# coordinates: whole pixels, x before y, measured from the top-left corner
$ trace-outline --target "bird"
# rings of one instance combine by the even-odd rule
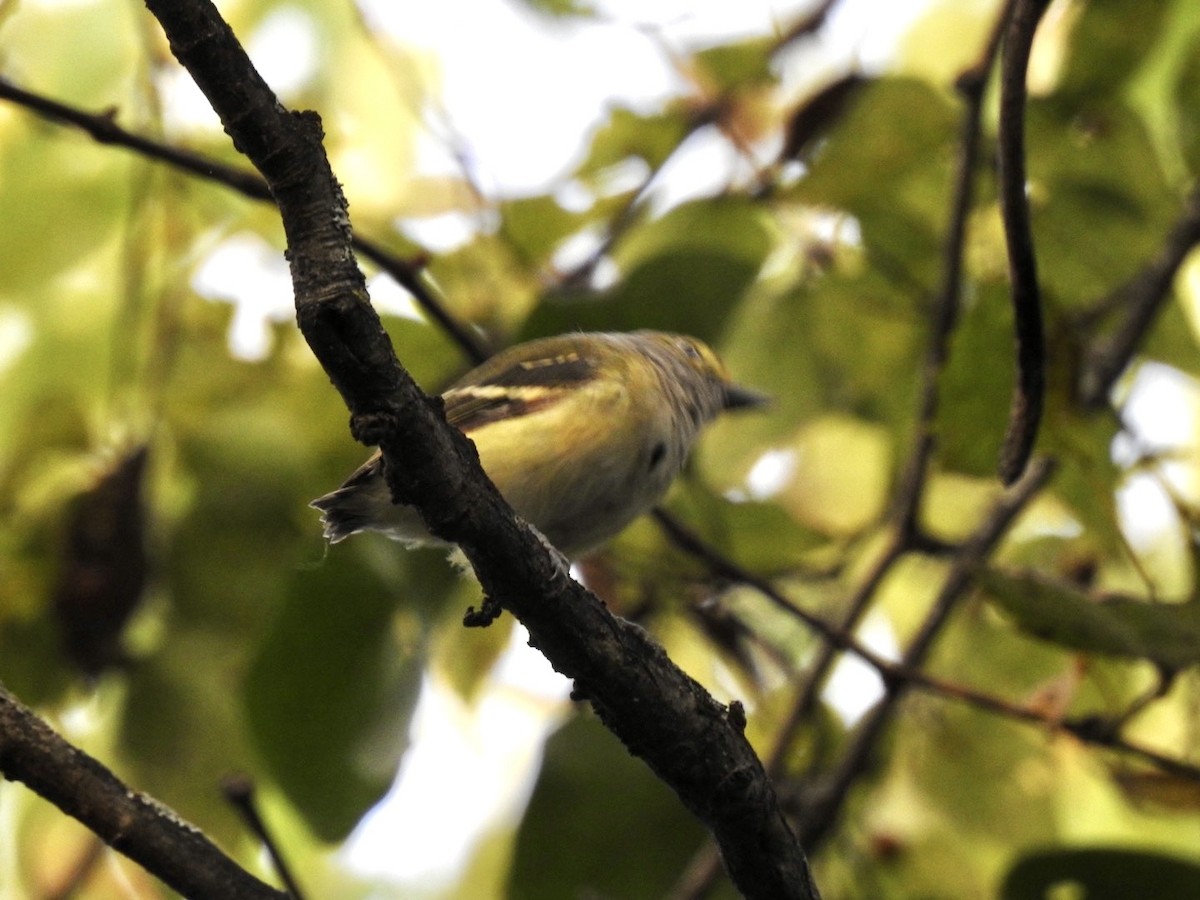
[[[644,330],[632,332],[582,332],[531,340],[498,353],[454,382],[442,395],[447,420],[474,441],[483,468],[512,509],[566,557],[576,559],[606,542],[664,497],[705,426],[726,411],[757,408],[768,398],[733,382],[720,358],[703,341],[681,334]],[[385,475],[386,460],[378,450],[339,487],[309,504],[320,511],[324,537],[333,545],[358,532],[377,531],[411,546],[444,544],[430,536],[416,508],[394,503]]]

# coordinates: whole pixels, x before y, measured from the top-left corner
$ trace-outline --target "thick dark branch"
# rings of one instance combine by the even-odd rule
[[[1019,0],[1015,7],[1002,54],[1000,111],[998,143],[999,192],[1008,252],[1017,356],[1017,377],[1008,426],[1000,456],[999,475],[1006,484],[1012,484],[1025,469],[1031,455],[1042,413],[1045,387],[1045,358],[1042,313],[1026,185],[1024,136],[1027,69],[1033,37],[1049,0]]]
[[[1177,271],[1193,248],[1200,242],[1200,188],[1195,188],[1188,196],[1182,213],[1172,227],[1159,254],[1134,276],[1098,303],[1093,314],[1081,325],[1092,326],[1110,314],[1121,314],[1121,322],[1111,334],[1094,337],[1085,355],[1078,386],[1080,400],[1085,406],[1095,409],[1106,404],[1113,385],[1128,365],[1159,313],[1171,296],[1171,288]]]
[[[46,120],[78,128],[100,143],[128,148],[146,158],[167,163],[173,167],[230,188],[251,199],[274,202],[267,184],[258,173],[229,165],[206,156],[130,132],[116,124],[113,111],[94,114],[21,88],[0,76],[0,97],[35,112]],[[473,363],[481,362],[490,355],[490,350],[474,331],[456,319],[431,292],[422,280],[420,266],[412,264],[383,249],[379,244],[364,237],[354,236],[353,246],[405,288],[421,308],[460,348]]]
[[[726,709],[674,665],[640,628],[612,617],[600,602],[568,576],[564,561],[519,522],[484,475],[470,441],[446,424],[438,401],[424,396],[401,368],[367,298],[348,246],[349,230],[344,201],[325,160],[315,116],[286,113],[255,74],[230,31],[207,0],[151,0],[148,4],[165,29],[174,51],[204,91],[236,143],[267,178],[282,214],[288,239],[300,328],[352,412],[351,425],[358,439],[382,446],[395,496],[420,508],[432,532],[462,546],[488,596],[514,613],[528,628],[532,641],[557,669],[575,680],[577,693],[589,699],[602,719],[634,754],[641,756],[715,834],[734,882],[746,897],[757,898],[812,898],[818,896],[804,857],[762,767],[742,733],[743,718],[738,709]]]
[[[218,849],[200,831],[154,799],[130,789],[98,761],[72,746],[0,686],[0,771],[5,779],[21,782],[90,829],[106,843],[147,869],[180,894],[196,900],[286,900],[287,895],[256,879]]]

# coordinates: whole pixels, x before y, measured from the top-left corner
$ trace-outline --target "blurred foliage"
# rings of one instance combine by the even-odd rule
[[[666,892],[703,839],[705,831],[649,769],[629,755],[616,741],[607,740],[602,727],[591,717],[578,717],[548,739],[540,773],[520,828],[514,856],[509,897],[522,900],[542,900],[583,895],[622,897],[659,896]],[[630,828],[658,836],[653,841],[629,842]],[[578,816],[563,815],[569,807],[590,810],[589,814]]]
[[[275,211],[6,105],[0,108],[0,563],[0,679],[77,742],[207,831],[257,871],[259,853],[218,794],[221,776],[244,770],[262,785],[267,814],[315,897],[661,897],[679,878],[704,835],[673,797],[594,722],[512,677],[509,622],[480,633],[460,626],[477,589],[436,551],[409,552],[369,535],[326,549],[307,501],[337,484],[365,454],[348,438],[346,412],[289,319],[256,294],[227,301],[202,298],[193,278],[222,240],[249,233],[283,250]],[[762,37],[673,49],[682,92],[656,109],[610,108],[559,182],[526,197],[488,197],[468,172],[431,176],[415,171],[424,110],[438,108],[436,58],[373,31],[350,4],[242,1],[225,11],[244,42],[298,21],[316,41],[315,71],[282,94],[288,105],[320,109],[357,230],[425,266],[449,310],[501,343],[579,328],[680,330],[712,341],[737,377],[776,398],[768,413],[715,424],[666,504],[696,534],[806,610],[835,620],[876,560],[918,428],[921,374],[932,329],[962,110],[950,80],[977,55],[999,3],[936,3],[905,39],[891,68],[860,78],[815,69],[807,37],[778,52]],[[1085,414],[1073,391],[1084,354],[1121,324],[1121,309],[1090,319],[1105,296],[1155,255],[1200,171],[1200,6],[1191,1],[1082,0],[1054,4],[1035,49],[1027,138],[1033,224],[1047,309],[1050,388],[1040,449],[1062,463],[1050,489],[1025,511],[939,639],[930,666],[938,677],[1058,716],[1118,717],[1156,688],[1159,669],[1179,672],[1170,690],[1126,723],[1122,735],[1184,761],[1197,757],[1196,533],[1200,503],[1200,319],[1195,260],[1188,263],[1132,368],[1169,374],[1179,390],[1164,395],[1154,378],[1122,380],[1110,410]],[[910,696],[815,864],[827,898],[1194,896],[1200,831],[1196,783],[926,692]],[[816,638],[780,605],[719,578],[645,519],[580,569],[612,608],[652,628],[675,659],[723,699],[743,699],[759,750],[771,751],[817,648]],[[417,702],[430,682],[448,687],[458,704],[436,713],[469,736],[500,697],[567,722],[495,789],[531,799],[468,825],[453,888],[367,878],[336,851],[409,759]],[[1014,378],[1007,266],[994,185],[995,111],[989,106],[967,242],[962,308],[938,382],[937,449],[918,513],[925,534],[950,545],[971,535],[999,491],[993,472]],[[238,158],[218,126],[177,122],[161,108],[166,43],[142,9],[109,1],[54,4],[8,4],[0,21],[0,74],[34,90],[230,162]],[[8,787],[0,882],[39,896],[91,852],[87,837],[38,799]],[[862,633],[901,644],[919,629],[948,569],[944,558],[908,553],[884,578]],[[835,682],[782,766],[790,780],[835,764],[869,688]],[[428,322],[389,313],[384,320],[403,362],[433,391],[467,366],[451,341]],[[677,161],[698,145],[720,146],[732,163],[722,184],[698,194],[665,189]],[[449,214],[474,223],[466,241],[440,253],[395,224]],[[589,27],[599,14],[579,0],[526,0],[546,28]],[[230,334],[247,324],[261,328],[261,353],[234,356]],[[76,896],[113,897],[115,875],[99,866]],[[138,476],[113,495],[123,460],[138,459]],[[133,865],[122,864],[144,897],[157,890]],[[441,774],[447,797],[462,775],[448,759]],[[412,816],[465,814],[450,800]]]

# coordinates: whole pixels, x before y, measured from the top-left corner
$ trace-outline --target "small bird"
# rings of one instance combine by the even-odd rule
[[[579,556],[603,543],[660,500],[681,469],[702,428],[724,411],[761,406],[767,398],[732,382],[723,364],[707,345],[691,337],[654,331],[627,333],[578,333],[530,341],[503,351],[466,374],[443,394],[447,420],[474,440],[484,470],[513,509],[567,557]],[[378,451],[337,489],[309,504],[321,511],[325,537],[334,544],[359,531],[373,530],[410,544],[441,544],[429,535],[415,507],[394,504],[384,476],[385,461]]]

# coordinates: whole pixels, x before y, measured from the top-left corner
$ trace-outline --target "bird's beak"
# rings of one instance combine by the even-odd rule
[[[765,394],[732,383],[725,386],[725,410],[739,410],[760,408],[769,404],[772,398]]]

